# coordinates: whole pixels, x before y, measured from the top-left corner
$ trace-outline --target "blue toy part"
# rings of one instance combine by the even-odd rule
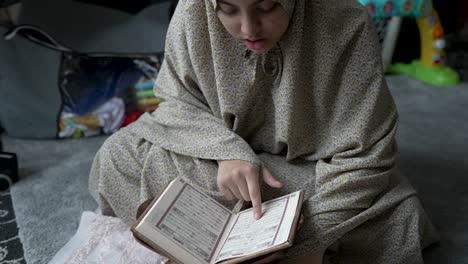
[[[137,90],[152,89],[153,89],[154,85],[154,82],[152,81],[149,81],[145,82],[140,82],[135,85],[135,87]]]
[[[406,17],[418,18],[427,16],[430,14],[433,7],[431,0],[358,0],[362,5],[366,6],[370,15],[375,18],[387,18],[395,16]]]

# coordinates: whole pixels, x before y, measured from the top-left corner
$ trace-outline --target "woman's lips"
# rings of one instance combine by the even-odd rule
[[[244,41],[245,45],[250,49],[255,50],[260,50],[264,49],[266,42],[266,40],[264,39],[258,39],[250,40],[252,39],[247,39],[245,40]]]

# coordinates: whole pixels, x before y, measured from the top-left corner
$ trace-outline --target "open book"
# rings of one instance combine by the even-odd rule
[[[177,178],[169,184],[161,195],[151,203],[133,226],[131,230],[137,238],[164,255],[179,263],[202,264],[227,263],[237,263],[286,248],[292,245],[303,200],[303,191],[299,191],[262,203],[262,217],[256,221],[253,216],[252,208],[241,211],[237,213],[229,210],[207,195],[186,182],[182,178]]]

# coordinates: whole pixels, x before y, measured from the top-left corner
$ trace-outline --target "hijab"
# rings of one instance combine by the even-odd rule
[[[154,113],[144,115],[134,127],[148,140],[170,151],[197,158],[216,160],[244,160],[260,166],[257,154],[264,152],[284,156],[288,160],[301,159],[319,161],[316,173],[320,173],[320,162],[327,165],[322,169],[324,174],[336,174],[350,169],[371,166],[370,161],[377,162],[384,156],[392,157],[394,153],[394,138],[397,116],[394,103],[384,80],[380,45],[373,25],[364,7],[354,0],[278,0],[290,17],[289,27],[276,48],[264,54],[251,53],[242,43],[232,38],[222,25],[216,14],[216,0],[180,0],[169,27],[166,42],[165,59],[155,85],[155,94],[164,100]],[[343,163],[341,167],[330,166],[333,162]]]
[[[163,101],[155,112],[144,115],[129,127],[138,135],[171,153],[192,157],[196,165],[200,160],[244,160],[263,167],[262,160],[275,172],[280,172],[291,178],[286,184],[296,182],[293,169],[302,168],[301,174],[314,184],[314,190],[306,190],[312,195],[304,210],[307,220],[302,233],[314,238],[300,246],[309,253],[318,245],[324,249],[353,228],[354,224],[340,224],[369,208],[396,182],[395,177],[397,110],[384,78],[380,44],[372,21],[364,7],[354,0],[278,0],[290,17],[288,29],[276,47],[264,54],[256,54],[248,51],[244,45],[230,36],[216,16],[216,0],[180,0],[168,30],[164,63],[157,78],[154,91]],[[414,193],[411,186],[392,192],[399,197],[398,201]],[[207,182],[212,182],[215,175],[206,175]],[[367,219],[364,212],[360,219]]]

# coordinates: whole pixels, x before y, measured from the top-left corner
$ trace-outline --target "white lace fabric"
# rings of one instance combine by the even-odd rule
[[[84,212],[77,232],[72,238],[54,257],[49,264],[100,264],[104,263],[109,264],[163,264],[167,262],[166,258],[148,249],[136,241],[133,237],[129,228],[120,219],[90,212]]]

